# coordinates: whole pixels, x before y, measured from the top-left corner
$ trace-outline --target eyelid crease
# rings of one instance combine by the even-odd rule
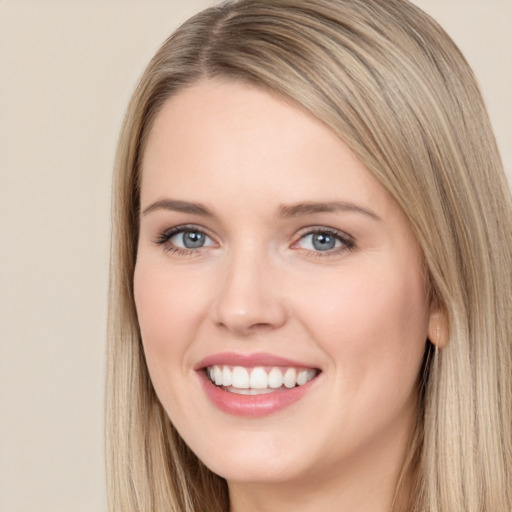
[[[328,234],[340,239],[346,242],[355,242],[354,237],[344,231],[334,228],[323,226],[312,226],[301,229],[299,234],[301,238],[311,234]]]

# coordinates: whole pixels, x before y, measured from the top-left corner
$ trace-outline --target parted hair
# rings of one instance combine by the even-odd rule
[[[133,296],[133,275],[137,255],[140,167],[146,139],[163,104],[178,91],[204,79],[219,77],[248,83],[277,94],[321,120],[344,141],[399,204],[409,221],[422,253],[431,303],[444,312],[447,322],[447,340],[439,350],[427,343],[423,370],[418,379],[419,398],[417,422],[395,495],[394,512],[510,512],[512,508],[512,218],[510,193],[485,106],[474,75],[458,48],[437,23],[407,0],[233,0],[205,10],[187,21],[162,45],[143,74],[130,103],[119,140],[114,177],[106,407],[106,452],[109,508],[110,512],[229,512],[229,503],[226,482],[206,468],[181,440],[155,395],[146,367]]]

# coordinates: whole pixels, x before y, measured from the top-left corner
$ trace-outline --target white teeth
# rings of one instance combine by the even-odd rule
[[[207,368],[207,374],[212,382],[216,385],[224,387],[228,391],[243,394],[259,394],[284,387],[291,388],[304,385],[315,377],[317,373],[316,369],[308,368],[307,369],[301,368],[297,369],[292,367],[285,368],[277,367],[272,367],[269,372],[264,367],[247,368],[239,366],[231,367],[227,365],[214,365]]]
[[[227,387],[232,385],[232,373],[229,367],[228,366],[224,366],[222,372],[222,385]]]
[[[281,370],[277,368],[273,367],[269,373],[268,378],[269,387],[273,389],[276,389],[282,387],[283,383],[283,376]]]
[[[240,389],[232,387],[230,387],[225,390],[233,393],[245,395],[254,395],[267,394],[272,392],[273,391],[269,388],[261,389]]]
[[[297,385],[299,386],[303,385],[311,380],[315,375],[315,371],[312,369],[306,369],[298,372],[297,377]]]
[[[296,370],[293,368],[288,368],[285,373],[283,380],[284,385],[288,388],[290,388],[295,387],[296,383],[297,373],[296,375]]]
[[[243,389],[248,389],[250,386],[249,378],[249,374],[246,368],[238,366],[233,368],[232,375],[232,386],[236,388]]]
[[[222,385],[223,381],[222,370],[219,366],[214,366],[214,381],[216,385]]]
[[[250,388],[255,389],[264,389],[268,387],[268,378],[267,374],[264,369],[260,367],[257,367],[252,370],[250,377]]]

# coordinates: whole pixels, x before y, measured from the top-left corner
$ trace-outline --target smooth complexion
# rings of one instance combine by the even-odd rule
[[[329,128],[286,101],[249,85],[226,80],[203,81],[183,90],[167,101],[156,119],[144,152],[142,164],[140,232],[135,278],[135,298],[147,363],[155,390],[175,427],[196,455],[212,470],[228,480],[232,511],[341,510],[383,512],[389,509],[417,408],[417,383],[428,334],[435,333],[435,315],[428,307],[420,255],[410,227],[395,202],[362,164]],[[204,390],[208,382],[201,364],[210,357],[219,360],[226,358],[275,357],[293,361],[320,372],[296,401],[253,416],[221,409]]]

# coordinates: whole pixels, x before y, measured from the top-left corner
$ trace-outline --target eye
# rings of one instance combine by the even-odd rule
[[[182,231],[170,237],[169,240],[171,243],[177,247],[189,249],[194,249],[202,247],[206,245],[210,238],[202,232],[198,231]]]
[[[193,226],[179,226],[163,232],[155,242],[158,245],[162,245],[167,246],[166,249],[172,252],[188,252],[215,245],[215,243],[203,230]]]
[[[355,244],[352,238],[347,235],[337,231],[321,228],[310,231],[302,236],[293,246],[292,248],[299,248],[314,252],[327,253],[336,253],[353,248]]]

